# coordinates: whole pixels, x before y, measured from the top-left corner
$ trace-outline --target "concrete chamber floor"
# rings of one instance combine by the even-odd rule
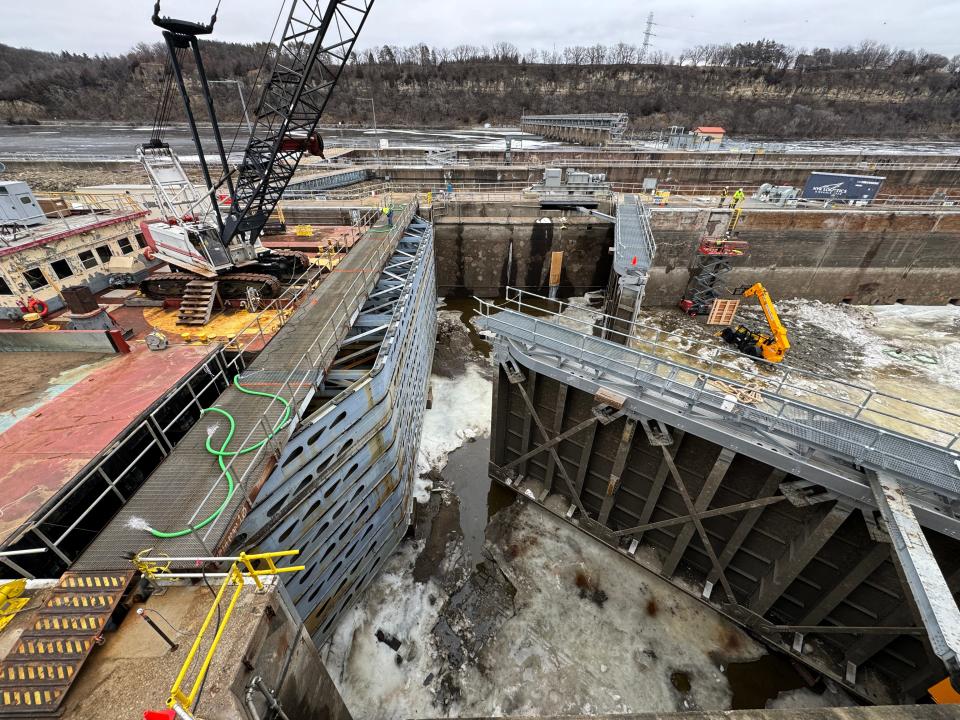
[[[470,307],[457,305],[464,312],[441,311],[431,410],[426,415],[421,454],[422,486],[416,536],[405,541],[361,600],[346,613],[322,653],[329,672],[355,719],[519,715],[565,715],[744,708],[854,705],[853,700],[814,681],[781,657],[775,656],[713,610],[550,514],[489,480],[486,469],[489,446],[491,369],[483,340],[467,332]]]

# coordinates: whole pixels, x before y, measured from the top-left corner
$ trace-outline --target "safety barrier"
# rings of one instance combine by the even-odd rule
[[[786,366],[757,361],[762,371],[754,374],[720,359],[726,349],[652,326],[631,321],[628,332],[608,331],[624,338],[625,346],[592,336],[595,325],[611,317],[590,309],[591,321],[549,310],[567,305],[525,291],[508,287],[505,301],[500,305],[478,299],[484,327],[508,338],[517,338],[536,351],[557,353],[602,372],[617,374],[632,386],[665,392],[693,407],[700,404],[719,410],[730,402],[727,386],[761,395],[760,405],[735,403],[741,419],[759,427],[767,434],[777,434],[852,457],[855,462],[895,472],[916,487],[952,498],[960,497],[960,413],[927,405],[847,381],[828,377]]]
[[[253,581],[259,591],[265,589],[261,579],[304,570],[305,566],[293,566],[277,567],[275,559],[299,555],[299,549],[255,554],[242,553],[235,557],[199,557],[181,558],[138,556],[133,559],[133,565],[151,580],[194,578],[201,577],[205,579],[223,577],[224,581],[221,585],[196,637],[172,686],[167,704],[180,717],[191,718],[190,712],[203,685],[212,660],[248,579]],[[168,571],[171,562],[190,562],[201,566],[211,563],[232,562],[226,573],[177,573]],[[221,614],[220,606],[232,586],[233,591],[217,624],[212,638],[191,683],[187,679],[214,618]],[[267,568],[257,569],[254,564],[265,561]]]

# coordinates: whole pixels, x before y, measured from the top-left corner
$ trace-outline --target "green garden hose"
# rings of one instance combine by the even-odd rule
[[[211,443],[213,433],[208,434],[205,446],[208,453],[217,457],[218,463],[228,483],[227,493],[224,499],[214,512],[198,523],[186,529],[170,532],[164,532],[153,528],[141,521],[139,525],[155,537],[166,539],[186,536],[208,525],[219,517],[231,500],[236,488],[235,481],[223,458],[242,455],[259,449],[289,423],[291,412],[291,403],[280,395],[252,390],[241,386],[238,374],[233,379],[234,386],[241,392],[248,395],[258,396],[280,401],[284,407],[283,414],[269,434],[258,442],[235,451],[226,450],[235,433],[236,421],[229,412],[219,407],[213,407],[202,410],[201,416],[209,412],[217,413],[225,417],[229,423],[229,429],[219,450],[213,448]],[[138,526],[137,522],[132,522],[133,526]]]

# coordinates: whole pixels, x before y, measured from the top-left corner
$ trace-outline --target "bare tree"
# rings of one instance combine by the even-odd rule
[[[632,64],[637,62],[638,54],[637,47],[621,42],[610,48],[609,58],[609,62],[620,65]]]
[[[563,49],[563,57],[567,64],[578,65],[582,65],[585,63],[587,56],[587,48],[583,46],[569,46]]]

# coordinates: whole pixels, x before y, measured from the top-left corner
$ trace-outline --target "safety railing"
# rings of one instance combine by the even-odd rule
[[[493,316],[505,309],[528,315],[529,339],[558,344],[599,369],[620,369],[629,374],[631,381],[685,387],[684,395],[697,401],[710,394],[718,407],[729,400],[728,386],[749,393],[759,393],[761,404],[740,406],[757,417],[767,430],[788,425],[798,434],[801,430],[834,436],[854,457],[881,454],[889,470],[907,465],[915,471],[914,479],[939,492],[960,497],[960,468],[955,463],[960,456],[960,413],[923,404],[859,384],[759,360],[746,371],[743,365],[723,359],[739,357],[720,347],[650,325],[611,318],[598,310],[577,306],[576,310],[589,316],[589,320],[561,312],[570,305],[515,288],[507,288],[506,299],[499,304],[480,300],[480,315]],[[607,334],[621,337],[625,345],[617,345],[592,336],[595,326],[614,326],[614,322],[629,326],[627,331],[607,330]],[[552,328],[567,326],[574,334],[558,339],[553,329],[549,337],[545,334],[548,324]],[[849,430],[847,438],[842,435],[843,427]],[[515,316],[505,323],[517,323]]]
[[[74,562],[91,538],[93,528],[87,518],[109,518],[118,503],[125,504],[139,487],[139,483],[130,481],[131,472],[143,475],[143,462],[153,456],[153,468],[166,457],[208,404],[218,397],[230,383],[226,375],[229,364],[222,348],[217,350],[192,372],[168,391],[154,410],[111,445],[110,451],[101,456],[47,508],[32,520],[20,536],[3,547],[19,547],[31,537],[58,559],[62,573]],[[0,556],[0,561],[22,576],[32,580],[35,575],[10,556]],[[91,488],[101,488],[98,494],[86,500]],[[171,416],[171,409],[180,406],[179,410]],[[183,394],[190,395],[190,400],[183,401]]]
[[[65,232],[89,230],[107,223],[133,219],[147,215],[146,211],[129,196],[70,193],[48,193],[41,196],[41,200],[51,199],[58,202],[59,206],[49,210],[24,217],[7,227],[0,235],[0,246],[18,243],[26,237],[38,240],[59,235]]]
[[[290,202],[301,200],[351,201],[361,205],[377,205],[380,201],[378,196],[389,193],[400,195],[432,192],[434,200],[474,202],[518,202],[528,199],[527,194],[531,188],[530,183],[455,183],[451,192],[444,183],[425,181],[421,183],[373,181],[352,188],[330,191],[298,191],[285,193],[284,200]],[[934,208],[943,212],[960,212],[960,194],[947,194],[942,197],[882,194],[867,204],[850,205],[835,202],[830,206],[835,209],[867,211],[881,207],[885,210],[918,210]],[[656,190],[671,193],[666,206],[689,206],[702,209],[716,205],[724,184],[688,184],[662,183]],[[640,183],[610,182],[612,192],[624,194],[636,194],[646,199],[654,197]],[[758,190],[760,184],[738,183],[735,188],[741,188],[750,196]],[[801,199],[799,204],[818,209],[824,206],[823,200],[809,201]],[[772,202],[757,209],[777,209],[777,204]]]
[[[355,272],[348,286],[341,291],[339,302],[333,309],[327,322],[317,333],[309,346],[280,384],[276,394],[247,433],[240,446],[247,447],[259,432],[265,439],[273,435],[272,428],[282,419],[281,394],[291,403],[292,416],[287,425],[287,433],[292,432],[301,420],[299,403],[317,383],[317,373],[328,353],[346,337],[352,322],[366,298],[367,284],[374,282],[400,237],[413,219],[417,203],[413,202],[406,205],[379,245],[368,266]],[[262,444],[252,457],[237,455],[233,456],[213,482],[187,522],[187,526],[192,526],[219,487],[223,487],[227,472],[236,477],[234,466],[240,458],[250,458],[236,482],[236,494],[245,495],[248,488],[251,473],[260,466],[265,454],[279,450],[273,441]],[[230,513],[221,513],[205,530],[200,539],[205,548],[215,530],[219,531],[221,520],[228,522]],[[240,372],[244,352],[258,341],[262,343],[265,337],[258,325],[258,331],[251,340],[238,348],[238,355],[233,361]],[[374,226],[368,233],[380,229]]]
[[[197,557],[181,558],[137,556],[133,559],[134,566],[151,580],[194,578],[202,577],[207,579],[220,577],[224,579],[171,688],[167,704],[181,718],[192,718],[191,711],[203,686],[211,664],[247,581],[251,579],[259,591],[264,589],[262,578],[274,578],[281,574],[286,574],[305,570],[305,565],[277,567],[275,560],[299,555],[299,549],[255,554],[242,553],[235,557]],[[211,563],[232,562],[226,573],[180,573],[168,571],[173,562],[188,562],[196,566],[204,566]],[[195,662],[201,655],[201,651],[215,618],[218,618],[213,636],[209,641],[198,668],[193,672]],[[221,606],[231,587],[232,589],[225,609],[221,610]],[[265,568],[255,567],[264,562]],[[193,680],[187,679],[193,673]]]

